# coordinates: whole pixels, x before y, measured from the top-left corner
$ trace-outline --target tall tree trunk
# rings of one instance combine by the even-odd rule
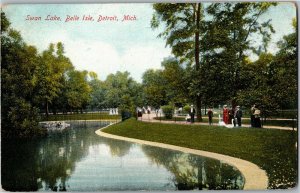
[[[50,116],[49,115],[49,103],[47,99],[46,102],[46,110],[45,108],[46,112],[46,117]]]
[[[196,101],[197,113],[196,111],[197,115],[197,120],[200,122],[204,120],[202,118],[201,105],[202,107],[201,103],[202,105],[201,100],[201,96],[197,96]]]
[[[200,71],[200,61],[199,57],[200,49],[200,44],[199,40],[200,34],[200,19],[201,3],[198,3],[196,6],[196,23],[195,40],[195,66],[196,74],[198,75],[201,73],[197,73]],[[196,95],[196,103],[197,115],[197,119],[198,121],[202,121],[201,104],[201,93],[200,93]]]
[[[200,33],[199,29],[200,31],[200,15],[201,5],[199,2],[196,7],[196,23],[195,40],[195,70],[198,71],[200,70],[200,62],[199,58],[200,48],[199,49],[200,44],[199,39]]]

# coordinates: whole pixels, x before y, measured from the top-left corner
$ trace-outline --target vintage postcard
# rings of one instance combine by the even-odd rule
[[[83,192],[118,191],[236,190],[296,189],[298,184],[298,38],[297,2],[237,2],[201,2],[177,3],[171,2],[131,3],[15,4],[9,3],[1,5],[1,190],[6,191],[75,191]]]

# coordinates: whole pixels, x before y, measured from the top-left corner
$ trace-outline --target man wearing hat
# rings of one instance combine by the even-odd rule
[[[194,107],[195,106],[191,105],[191,109],[190,113],[191,119],[191,123],[194,123],[194,119],[195,113],[196,112]]]
[[[241,123],[242,113],[242,109],[241,111],[240,106],[237,106],[236,109],[235,113],[235,117],[237,121],[238,126],[241,127]]]

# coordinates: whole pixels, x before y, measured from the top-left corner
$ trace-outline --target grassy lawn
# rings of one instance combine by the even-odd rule
[[[119,119],[122,118],[118,115],[110,115],[107,113],[77,113],[75,114],[65,114],[49,115],[48,117],[44,116],[42,117],[42,121],[54,121],[71,120],[108,120],[106,119],[113,120]]]
[[[261,123],[263,123],[263,127],[264,126],[270,125],[275,126],[291,127],[295,126],[296,128],[296,120],[267,120]],[[157,117],[153,119],[160,120],[164,120],[181,121],[185,121],[185,118],[183,117],[174,117],[171,119],[167,119],[164,117]],[[250,119],[242,119],[242,124],[246,124],[250,125],[251,123]],[[208,122],[208,117],[203,117],[203,122],[209,123]],[[213,123],[218,123],[219,121],[218,119],[214,118],[213,121]],[[195,121],[197,122],[196,118]]]
[[[265,170],[266,170],[269,177],[269,188],[288,188],[295,187],[297,182],[297,167],[298,163],[297,158],[297,150],[295,146],[297,139],[297,132],[295,131],[278,130],[272,129],[246,128],[242,128],[232,129],[224,127],[212,126],[164,124],[158,123],[152,123],[137,121],[133,118],[128,120],[111,126],[103,130],[104,132],[134,138],[165,143],[185,147],[219,153],[247,160],[256,164]]]

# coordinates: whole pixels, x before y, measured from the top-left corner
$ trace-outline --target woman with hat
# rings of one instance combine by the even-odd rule
[[[228,112],[229,112],[226,104],[225,106],[224,104],[223,109],[223,121],[226,125],[227,124],[229,123],[229,116]]]

